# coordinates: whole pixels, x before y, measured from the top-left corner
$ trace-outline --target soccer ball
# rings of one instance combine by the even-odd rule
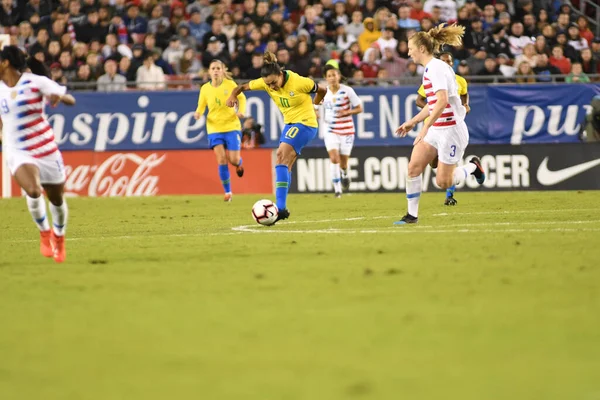
[[[278,208],[272,201],[263,199],[256,202],[252,208],[252,215],[255,221],[260,224],[265,226],[269,226],[274,224],[277,218],[278,214]]]

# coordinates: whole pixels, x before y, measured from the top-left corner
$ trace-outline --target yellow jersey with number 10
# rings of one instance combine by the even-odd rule
[[[220,133],[234,131],[241,131],[241,124],[239,119],[237,113],[245,114],[246,106],[246,96],[242,93],[237,97],[239,105],[237,112],[234,108],[227,107],[226,103],[233,90],[238,86],[233,80],[228,79],[224,79],[220,86],[215,87],[209,82],[203,85],[201,88],[196,112],[202,115],[208,106],[207,127],[207,134]]]
[[[317,84],[311,79],[303,77],[294,72],[288,70],[284,70],[284,84],[277,90],[273,90],[265,84],[263,78],[256,79],[249,82],[249,88],[252,90],[262,90],[267,92],[283,114],[285,124],[290,124],[299,123],[311,127],[318,127],[317,119],[315,113],[312,99],[310,93],[317,93]]]

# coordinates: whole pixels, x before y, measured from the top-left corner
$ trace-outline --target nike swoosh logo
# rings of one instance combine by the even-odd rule
[[[542,185],[551,186],[559,183],[588,170],[600,164],[600,159],[593,160],[556,171],[550,171],[548,168],[548,163],[549,157],[546,157],[539,166],[537,173],[537,179]]]

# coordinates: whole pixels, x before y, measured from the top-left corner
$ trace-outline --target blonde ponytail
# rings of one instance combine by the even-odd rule
[[[440,47],[445,44],[456,47],[462,45],[462,37],[465,32],[465,28],[462,26],[454,24],[446,27],[445,24],[441,24],[425,32],[417,32],[411,39],[416,46],[424,46],[429,54],[434,54],[439,52]]]
[[[273,64],[277,63],[277,59],[275,54],[271,52],[267,51],[264,52],[263,59],[265,64]]]

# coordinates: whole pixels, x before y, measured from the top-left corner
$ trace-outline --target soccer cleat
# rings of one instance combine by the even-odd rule
[[[449,206],[453,206],[457,205],[457,200],[452,196],[448,196],[450,197],[446,197],[444,204],[444,205]]]
[[[407,214],[398,221],[396,221],[392,224],[396,225],[413,224],[414,224],[418,222],[418,218],[411,215],[407,213]]]
[[[288,219],[290,215],[290,214],[289,210],[285,209],[281,209],[278,211],[278,215],[277,218],[274,223],[279,222],[277,221]]]
[[[232,193],[230,192],[226,193],[225,192],[224,198],[224,202],[231,202],[232,200]]]
[[[244,173],[244,169],[242,165],[238,165],[236,168],[236,173],[240,178],[243,177]]]
[[[340,192],[336,192],[335,194],[335,198],[340,198],[342,197],[342,193]]]
[[[341,179],[342,188],[344,192],[348,192],[349,190],[350,185],[351,181],[349,177],[347,176],[346,176]]]
[[[66,258],[65,237],[63,236],[56,236],[53,231],[52,234],[52,239],[51,239],[54,244],[54,250],[53,257],[55,261],[55,262],[60,263],[64,262]]]
[[[481,165],[481,160],[477,157],[476,156],[472,158],[469,162],[475,164],[476,168],[472,175],[474,175],[477,181],[480,185],[484,183],[486,178],[485,173]]]
[[[53,244],[51,238],[51,231],[49,230],[47,231],[40,231],[40,250],[41,254],[45,257],[53,257],[54,252],[53,248]]]

